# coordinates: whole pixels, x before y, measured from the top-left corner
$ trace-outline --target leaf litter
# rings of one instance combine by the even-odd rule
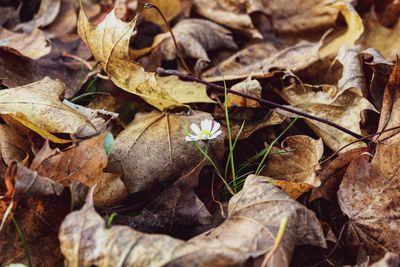
[[[5,1],[0,6],[0,84],[0,266],[170,266],[398,266],[400,254],[399,134],[400,46],[399,38],[400,8],[398,1],[345,1],[205,0],[141,1],[38,0],[34,1]]]

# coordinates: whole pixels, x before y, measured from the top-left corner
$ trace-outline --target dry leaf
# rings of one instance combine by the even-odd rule
[[[46,39],[42,31],[36,28],[30,33],[22,33],[12,32],[7,30],[3,28],[0,28],[0,46],[16,54],[33,59],[37,59],[41,57],[50,53],[51,49],[50,43]]]
[[[25,198],[37,196],[42,196],[55,195],[60,196],[64,188],[61,184],[46,177],[41,176],[35,171],[29,169],[25,167],[21,164],[13,160],[9,165],[5,179],[5,183],[7,187],[7,193],[1,198],[8,201],[13,200],[15,201],[23,197]]]
[[[232,86],[230,89],[236,91],[249,95],[256,97],[261,98],[261,94],[262,90],[261,84],[256,80],[252,80],[250,75],[246,80],[243,81]],[[227,102],[228,107],[236,106],[237,107],[246,107],[255,108],[260,107],[260,104],[256,101],[252,100],[228,93]]]
[[[0,114],[13,116],[13,118],[42,136],[49,139],[54,142],[59,143],[68,142],[67,140],[61,139],[49,133],[66,133],[73,134],[77,133],[78,129],[85,127],[87,135],[94,134],[98,132],[97,130],[87,117],[77,112],[60,101],[59,96],[65,91],[65,85],[61,82],[57,80],[52,80],[47,77],[42,80],[31,84],[10,89],[0,90]]]
[[[16,160],[17,161],[21,161],[28,157],[31,151],[31,146],[27,139],[24,137],[17,131],[7,125],[0,125],[0,156],[5,164],[9,165],[12,161]]]
[[[178,46],[185,56],[201,60],[208,63],[211,62],[206,52],[220,48],[227,48],[235,51],[237,47],[230,33],[230,31],[215,23],[201,19],[187,19],[181,21],[177,24],[176,24],[172,30],[174,33]],[[164,38],[160,45],[162,53],[163,59],[168,60],[172,60],[177,57],[175,45],[169,32],[165,34],[169,37]]]
[[[387,251],[400,253],[400,244],[398,241],[398,234],[400,230],[400,217],[399,213],[400,185],[399,176],[397,172],[399,167],[400,143],[396,143],[389,145],[378,144],[377,151],[371,163],[370,160],[370,155],[362,155],[353,160],[344,176],[338,192],[338,201],[342,210],[349,218],[349,224],[346,230],[346,243],[352,246],[359,245],[364,247],[372,261],[380,259]]]
[[[344,152],[346,153],[341,154],[331,162],[319,172],[317,177],[321,182],[321,186],[313,189],[309,199],[309,201],[313,201],[319,198],[324,198],[329,201],[333,202],[336,198],[336,194],[338,190],[343,177],[349,165],[352,161],[363,153],[368,151],[368,148],[357,148]]]
[[[76,28],[78,16],[77,15],[77,2],[69,0],[61,0],[61,5],[59,13],[55,20],[44,30],[48,33],[50,33],[56,37],[61,38],[61,39],[72,33],[75,28]],[[52,37],[54,36],[49,36]]]
[[[119,175],[104,173],[103,170],[107,164],[107,156],[103,146],[104,135],[100,135],[71,146],[62,151],[57,149],[52,150],[47,142],[38,153],[31,164],[30,169],[37,171],[38,173],[66,186],[70,185],[71,181],[77,181],[89,186],[97,185],[95,192],[96,205],[101,206],[109,206],[117,203],[124,199],[127,195],[127,188],[121,180]]]
[[[381,131],[399,126],[400,124],[400,85],[400,60],[397,60],[396,64],[393,69],[385,88],[383,94],[383,99],[382,104],[381,115],[379,123],[378,132]],[[395,129],[381,134],[374,137],[376,141],[385,142],[385,144],[396,143],[399,141],[400,136],[397,135],[400,133],[400,129]]]
[[[189,116],[185,115],[164,114],[157,112],[152,112],[147,114],[137,114],[133,122],[123,131],[119,134],[115,140],[110,157],[110,161],[107,169],[111,172],[116,173],[121,173],[122,179],[128,188],[129,192],[133,193],[149,189],[154,184],[178,178],[191,170],[203,159],[203,155],[197,149],[193,143],[185,141],[185,127],[189,127],[190,123],[195,123],[199,125],[201,120],[213,118],[208,113],[200,112],[195,113]],[[215,152],[219,155],[223,150],[223,137],[221,134],[218,139],[209,141],[209,153]],[[204,145],[200,144],[204,149]]]
[[[247,78],[250,74],[253,78],[262,78],[267,76],[272,68],[295,71],[303,69],[319,59],[319,55],[318,52],[321,46],[321,42],[313,43],[305,41],[301,41],[295,45],[287,48],[277,53],[275,51],[269,44],[259,44],[248,47],[222,62],[217,66],[205,72],[202,76],[208,81],[217,81]]]
[[[319,168],[319,161],[323,154],[323,144],[321,139],[315,140],[307,136],[289,136],[282,143],[281,148],[272,149],[271,152],[283,150],[283,153],[269,155],[261,174],[279,181],[272,183],[278,186],[289,195],[298,197],[299,195],[308,191],[314,187],[318,187],[321,182],[316,176],[316,172]],[[296,194],[290,194],[288,190],[295,191]]]
[[[179,230],[183,227],[194,227],[199,224],[205,225],[211,223],[212,217],[208,210],[198,197],[194,190],[198,183],[199,175],[206,162],[204,159],[192,170],[180,178],[168,188],[162,192],[145,207],[138,216],[124,216],[116,219],[115,223],[123,222],[138,231],[153,233],[171,233],[176,230]]]
[[[320,53],[321,58],[327,57],[332,54],[336,54],[343,45],[346,45],[350,47],[354,46],[356,42],[364,32],[364,28],[362,19],[354,8],[349,2],[344,2],[340,1],[333,4],[332,7],[337,8],[341,12],[345,19],[347,24],[347,29],[345,33],[337,37],[331,41],[327,43],[324,47],[321,48]]]
[[[90,195],[85,205],[80,211],[71,213],[64,221],[60,230],[59,237],[61,244],[61,249],[66,259],[68,266],[114,266],[117,261],[123,266],[259,266],[264,256],[272,247],[282,218],[287,217],[288,223],[284,237],[281,245],[270,260],[268,266],[289,266],[292,251],[296,245],[304,244],[325,247],[325,240],[321,226],[313,213],[289,197],[280,190],[266,182],[263,176],[249,176],[242,190],[230,200],[228,210],[228,218],[224,223],[209,232],[198,236],[186,242],[163,235],[144,234],[125,226],[114,226],[109,229],[105,229],[105,224],[101,217],[95,213]]]
[[[381,25],[373,15],[369,15],[364,19],[365,29],[365,33],[363,37],[359,42],[366,48],[373,48],[379,51],[386,59],[391,60],[395,60],[396,56],[400,54],[400,19],[392,28],[388,28]]]
[[[373,262],[384,256],[387,251],[396,253],[400,253],[400,244],[398,241],[398,234],[400,231],[400,177],[398,173],[400,152],[400,139],[399,131],[397,130],[378,136],[378,142],[372,160],[370,161],[371,154],[363,155],[353,160],[344,176],[338,192],[338,201],[342,211],[350,218],[350,224],[347,228],[347,242],[353,245],[362,245]],[[400,123],[396,115],[399,108],[399,87],[400,63],[397,62],[384,93],[382,112],[379,123],[378,132],[392,127],[398,127]]]
[[[366,81],[363,68],[363,61],[360,55],[359,47],[350,48],[345,45],[340,48],[337,58],[343,66],[342,76],[338,82],[337,86],[342,90],[352,89],[353,92],[357,93],[361,96],[367,91],[366,87]]]
[[[258,38],[262,38],[261,33],[255,28],[249,15],[245,11],[245,3],[242,1],[230,1],[222,0],[224,1],[201,0],[193,0],[193,8],[197,13],[206,18],[228,27],[241,30],[247,32],[251,37]]]
[[[146,9],[142,6],[146,3],[150,3],[156,5],[161,11],[165,17],[168,23],[169,22],[181,13],[182,9],[182,5],[181,0],[173,0],[169,1],[159,0],[138,0],[138,11],[144,16],[145,20],[156,24],[161,27],[164,31],[168,31],[168,28],[164,21],[158,12],[154,8]]]
[[[66,85],[65,97],[72,97],[82,85],[82,75],[86,75],[87,71],[80,68],[77,70],[69,67],[64,64],[60,64],[46,57],[34,60],[17,55],[7,50],[0,48],[0,74],[2,78],[2,84],[10,88],[25,85],[36,82],[46,77],[62,80]]]
[[[209,103],[213,101],[207,97],[205,92],[206,88],[204,85],[202,90],[195,90],[200,86],[196,84],[192,88],[192,83],[176,80],[176,84],[185,84],[185,90],[176,94],[170,89],[174,87],[161,87],[159,81],[165,79],[162,77],[158,77],[153,73],[145,72],[143,68],[136,62],[129,59],[129,42],[136,23],[136,18],[129,23],[123,22],[116,17],[114,11],[111,11],[102,22],[97,25],[91,25],[82,8],[81,9],[78,21],[78,33],[89,48],[96,59],[117,86],[129,92],[140,96],[150,104],[161,110],[183,105],[182,97],[186,99],[191,95],[190,103],[195,102],[204,102]]]
[[[361,134],[360,124],[362,111],[367,109],[372,110],[376,110],[367,100],[350,90],[342,90],[334,86],[328,85],[314,86],[304,85],[292,85],[277,92],[291,105],[307,113],[323,118],[340,125],[356,133]],[[307,123],[315,133],[319,135],[330,148],[335,151],[356,140],[355,138],[334,128],[321,123],[306,119]],[[346,148],[347,151],[352,148],[364,146],[360,141]]]
[[[395,253],[388,252],[387,251],[385,255],[382,259],[375,263],[369,266],[372,267],[396,267],[400,265],[400,255]]]
[[[61,5],[61,1],[63,0],[42,0],[40,3],[40,7],[36,15],[35,15],[33,20],[17,25],[16,30],[20,30],[21,29],[25,32],[31,32],[34,28],[39,27],[44,27],[48,26],[55,20],[58,15],[60,11]]]

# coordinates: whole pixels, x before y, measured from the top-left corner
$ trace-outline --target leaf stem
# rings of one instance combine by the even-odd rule
[[[249,99],[256,101],[260,103],[269,107],[278,108],[303,117],[326,124],[339,130],[357,139],[363,139],[362,136],[344,127],[332,122],[322,118],[309,114],[303,112],[287,106],[283,105],[267,100],[250,95],[236,91],[231,89],[227,89],[227,92]],[[184,74],[174,70],[166,70],[158,67],[157,72],[160,75],[173,75],[179,77],[183,79],[192,81],[200,83],[205,85],[218,91],[222,92],[226,91],[224,87],[216,84],[205,81],[203,79],[190,75]],[[372,140],[367,139],[363,141],[369,145]]]
[[[190,73],[191,73],[190,69],[186,63],[183,57],[183,54],[177,43],[175,36],[169,24],[161,10],[154,4],[152,3],[145,3],[144,6],[145,10],[146,9],[154,8],[159,14],[162,18],[170,33],[172,37],[176,50],[177,50],[177,54],[183,66],[189,74]]]

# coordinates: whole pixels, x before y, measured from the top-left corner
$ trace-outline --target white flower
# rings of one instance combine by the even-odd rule
[[[185,139],[187,141],[191,141],[208,140],[217,138],[221,133],[221,130],[219,130],[220,126],[219,122],[215,122],[213,126],[213,120],[204,119],[206,120],[201,121],[201,128],[199,128],[199,126],[194,123],[190,126],[194,134],[188,134]]]

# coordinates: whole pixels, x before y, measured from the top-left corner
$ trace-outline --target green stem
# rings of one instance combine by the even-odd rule
[[[280,134],[278,137],[273,140],[269,146],[264,154],[263,158],[259,164],[256,170],[255,174],[258,175],[259,175],[262,170],[264,164],[273,146],[297,121],[299,118],[300,117],[296,117]]]
[[[30,251],[29,246],[19,225],[14,216],[15,215],[11,215],[11,219],[15,227],[20,239],[22,243],[24,248],[25,254],[28,260],[28,266],[31,267],[33,266]]]
[[[225,79],[223,79],[224,85],[224,93],[225,101],[224,105],[226,121],[227,132],[228,134],[229,152],[229,156],[230,160],[228,160],[227,164],[230,163],[232,176],[233,185],[233,189],[234,193],[237,193],[236,175],[235,171],[235,167],[233,151],[233,146],[231,129],[230,124],[228,108],[227,86],[226,85]]]
[[[87,92],[89,93],[85,93],[75,97],[69,100],[69,101],[74,103],[75,102],[87,96],[94,95],[110,95],[109,93],[103,92]]]

